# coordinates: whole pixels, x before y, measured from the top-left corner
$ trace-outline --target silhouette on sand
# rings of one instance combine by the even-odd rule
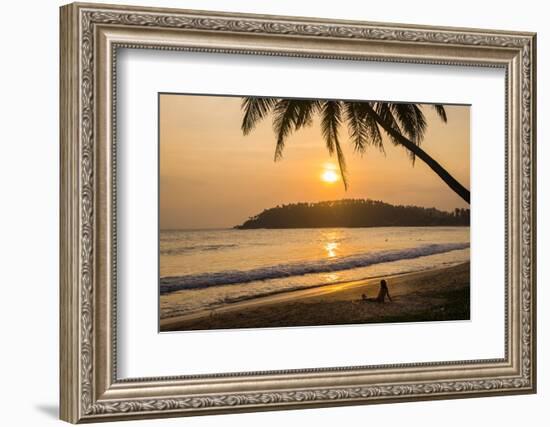
[[[362,300],[366,302],[370,302],[385,303],[385,298],[387,297],[390,302],[393,302],[388,289],[387,283],[383,278],[380,283],[380,286],[378,294],[376,298],[367,298],[366,294],[362,294]]]

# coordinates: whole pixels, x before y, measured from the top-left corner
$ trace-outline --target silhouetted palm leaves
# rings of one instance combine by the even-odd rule
[[[318,114],[321,121],[321,130],[327,149],[331,155],[336,154],[343,182],[346,190],[348,186],[345,160],[339,137],[340,128],[345,123],[355,151],[362,154],[370,145],[384,152],[381,129],[387,135],[392,143],[406,148],[413,163],[418,156],[433,170],[461,197],[469,203],[470,193],[434,159],[420,148],[427,126],[426,119],[420,105],[409,103],[371,102],[327,100],[310,100],[279,98],[245,97],[242,102],[243,118],[241,129],[245,135],[249,134],[260,121],[272,113],[273,127],[276,137],[275,160],[281,160],[287,137],[292,133],[312,124],[314,115]],[[436,104],[432,106],[440,118],[446,123],[447,118],[444,106]]]

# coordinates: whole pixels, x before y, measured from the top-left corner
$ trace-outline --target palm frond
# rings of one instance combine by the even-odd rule
[[[369,108],[372,108],[380,117],[385,123],[401,135],[403,133],[401,129],[399,124],[393,114],[390,107],[390,103],[382,102],[376,102],[372,104],[366,103],[366,113],[370,116]],[[392,134],[387,134],[390,138],[391,142],[395,145],[399,145],[400,144],[399,140],[395,138]]]
[[[382,137],[379,126],[375,119],[371,114],[367,114],[364,119],[366,127],[368,131],[370,141],[372,141],[372,145],[378,148],[385,156],[385,151],[383,143]]]
[[[394,114],[394,115],[405,135],[416,145],[420,145],[424,137],[425,130],[427,125],[425,117],[420,108],[415,104],[391,103],[390,108]],[[413,165],[415,164],[415,154],[409,151],[408,153]]]
[[[314,113],[320,108],[321,104],[320,100],[294,100],[294,102],[298,111],[298,115],[295,130],[298,130],[303,127],[309,126],[312,124],[313,118]]]
[[[273,127],[277,137],[275,153],[274,159],[277,161],[281,159],[287,137],[294,131],[298,130],[303,127],[311,125],[312,121],[312,116],[319,104],[315,101],[290,99],[280,99],[274,106],[273,111],[274,115],[273,122]]]
[[[266,117],[276,103],[278,98],[245,97],[241,101],[241,108],[244,112],[241,128],[244,135],[248,135],[260,121]]]
[[[342,104],[338,101],[330,101],[328,100],[323,102],[320,109],[321,117],[321,126],[326,145],[330,155],[334,154],[336,152],[337,159],[339,164],[340,173],[345,188],[347,191],[348,186],[346,164],[344,155],[339,141],[338,132],[341,123],[342,109]]]
[[[330,101],[328,100],[323,102],[321,109],[321,125],[322,131],[328,151],[332,155],[335,150],[335,143],[338,139],[338,129],[341,123],[341,104],[337,101]]]
[[[365,152],[367,146],[371,145],[376,147],[385,154],[381,134],[378,125],[372,116],[364,107],[365,102],[350,102],[346,101],[344,104],[345,119],[348,125],[348,132],[353,143],[355,151],[361,154]]]
[[[434,104],[433,107],[438,115],[441,119],[443,122],[447,123],[447,118],[446,111],[444,106],[440,104]]]
[[[354,150],[362,154],[365,152],[367,141],[367,132],[365,124],[360,111],[358,103],[354,102],[344,102],[344,118],[348,125],[348,132],[354,146]]]
[[[415,104],[390,103],[390,108],[404,133],[410,139],[418,145],[422,142],[426,127],[426,120],[424,115],[420,108]]]
[[[371,145],[379,149],[383,153],[385,154],[382,137],[379,126],[376,120],[370,112],[368,106],[372,108],[374,104],[369,102],[359,102],[360,108],[361,120],[363,121],[367,134],[367,142]]]
[[[338,140],[336,140],[335,143],[335,148],[340,172],[344,186],[345,190],[349,189],[348,188],[347,172],[347,168],[346,164],[345,157],[341,148],[341,146]]]

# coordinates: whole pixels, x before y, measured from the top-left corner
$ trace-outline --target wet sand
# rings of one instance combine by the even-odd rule
[[[425,321],[466,320],[470,319],[470,263],[465,263],[451,267],[429,270],[390,277],[385,277],[393,302],[362,301],[362,294],[374,299],[378,293],[380,278],[323,286],[262,297],[226,305],[212,310],[161,319],[160,324],[160,331],[175,331],[300,326]]]

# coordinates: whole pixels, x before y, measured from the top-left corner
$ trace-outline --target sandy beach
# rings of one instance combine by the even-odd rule
[[[385,277],[393,301],[382,303],[371,301],[362,301],[362,293],[371,299],[377,296],[380,278],[356,281],[287,292],[224,305],[213,310],[199,312],[181,316],[160,318],[160,331],[176,331],[297,326],[425,321],[466,320],[470,318],[470,263],[465,263],[451,267],[436,269],[394,276]],[[163,295],[162,298],[177,298],[177,295]]]

